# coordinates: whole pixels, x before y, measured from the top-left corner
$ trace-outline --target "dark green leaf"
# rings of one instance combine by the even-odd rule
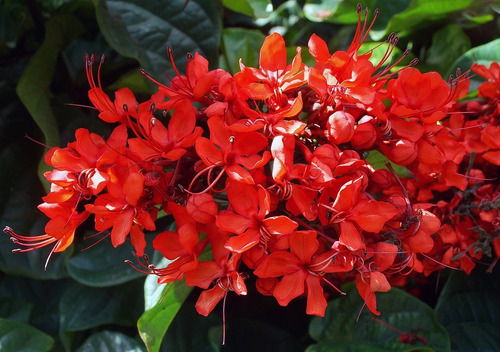
[[[87,286],[100,287],[104,287],[111,286],[127,282],[140,277],[145,276],[124,262],[124,260],[135,260],[131,254],[134,249],[129,241],[118,247],[114,248],[108,239],[89,249],[79,253],[68,260],[67,265],[67,269],[70,276],[77,281]]]
[[[5,319],[14,320],[19,322],[26,323],[29,321],[30,314],[32,310],[33,305],[13,298],[0,296],[0,317]]]
[[[59,302],[63,292],[69,283],[69,280],[47,281],[49,280],[36,280],[12,276],[6,276],[0,283],[0,295],[22,301],[27,306],[32,306],[31,313],[29,319],[29,323],[39,329],[51,335],[56,335],[59,330]]]
[[[50,146],[57,146],[59,143],[59,136],[57,127],[57,123],[50,105],[50,87],[56,68],[57,58],[59,53],[70,40],[83,32],[83,27],[76,17],[66,14],[52,17],[46,24],[45,40],[41,47],[31,59],[18,83],[16,90],[19,97],[37,124],[44,135],[45,143]],[[48,184],[42,174],[46,169],[45,165],[42,160],[39,167],[40,178],[47,188]]]
[[[405,11],[409,6],[412,1],[410,0],[387,1],[385,0],[376,0],[374,7],[379,8],[379,15],[376,20],[370,32],[370,37],[374,40],[380,40],[384,38],[388,33],[387,28],[390,21],[392,17],[396,15]]]
[[[214,343],[209,340],[210,328],[221,325],[221,318],[211,313],[208,317],[201,316],[197,313],[193,304],[184,304],[168,329],[165,335],[160,351],[165,352],[214,352],[219,351],[220,341],[221,334],[219,337],[218,342]]]
[[[226,343],[227,349],[231,351],[248,352],[258,351],[261,352],[300,352],[304,350],[303,346],[299,342],[300,337],[294,337],[288,332],[274,325],[269,324],[261,320],[239,319],[231,318],[226,326]],[[223,326],[220,325],[209,330],[209,337],[213,346],[221,346],[223,331]],[[225,351],[224,346],[220,350]]]
[[[42,352],[49,351],[53,344],[53,340],[51,337],[29,325],[11,320],[0,318],[0,352],[7,352],[19,351],[28,352]]]
[[[185,0],[166,0],[145,2],[140,0],[107,0],[97,2],[97,19],[101,30],[108,43],[118,52],[127,57],[137,59],[143,68],[149,72],[155,79],[165,82],[165,71],[171,76],[175,75],[166,50],[168,45],[172,46],[174,50],[173,56],[177,66],[183,68],[187,62],[186,53],[198,52],[205,57],[213,64],[217,62],[221,29],[221,22],[220,9],[216,1],[190,0],[185,7]]]
[[[240,71],[239,64],[239,59],[241,58],[246,67],[259,67],[259,52],[265,37],[260,31],[240,28],[229,28],[223,30],[222,38],[224,55],[228,69],[233,74]]]
[[[97,351],[102,352],[113,352],[117,351],[124,352],[140,352],[144,351],[144,349],[139,342],[121,333],[108,331],[105,330],[92,335],[78,348],[77,352],[93,352]]]
[[[426,63],[434,68],[441,73],[446,73],[455,60],[469,49],[470,49],[470,40],[460,27],[455,24],[450,24],[435,33],[432,38],[432,44],[427,54]]]
[[[75,283],[66,290],[63,294],[59,306],[61,322],[61,330],[66,331],[76,331],[83,330],[105,324],[114,324],[126,326],[133,326],[142,312],[143,299],[135,281],[118,286],[103,288],[96,288],[84,286]]]
[[[139,333],[149,352],[158,352],[164,335],[184,301],[192,290],[192,287],[187,287],[183,281],[178,281],[164,286],[160,298],[163,297],[163,299],[142,315],[137,323]]]
[[[484,351],[495,351],[500,345],[500,337],[498,333],[500,329],[500,270],[494,270],[493,274],[484,273],[476,269],[469,277],[464,272],[452,272],[439,298],[436,308],[436,316],[439,322],[448,330],[451,340],[453,351],[469,351],[473,350]]]
[[[366,308],[356,322],[359,312],[363,307],[363,302],[357,293],[354,285],[350,284],[342,291],[347,292],[347,297],[340,297],[329,303],[324,318],[314,318],[310,325],[309,331],[312,338],[319,343],[310,347],[307,351],[422,351],[426,350],[449,351],[450,347],[449,337],[443,327],[437,323],[432,309],[418,299],[399,289],[393,288],[389,293],[377,293],[377,306],[381,314],[377,319],[381,321],[376,321]],[[402,336],[393,329],[408,333],[415,333],[420,337],[426,340],[427,344],[418,338],[413,345],[401,343],[397,340]]]

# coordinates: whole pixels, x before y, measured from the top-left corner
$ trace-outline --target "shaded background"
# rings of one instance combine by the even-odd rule
[[[103,87],[107,93],[127,85],[140,97],[149,94],[153,88],[138,72],[143,67],[155,78],[165,83],[175,74],[167,54],[166,45],[173,46],[175,64],[183,73],[187,53],[199,52],[209,60],[212,68],[221,67],[234,74],[239,70],[238,59],[242,58],[245,65],[257,67],[259,49],[266,35],[275,31],[283,34],[293,56],[296,46],[306,46],[311,33],[316,33],[328,42],[331,52],[349,47],[357,23],[356,0],[273,1],[269,0],[158,0],[154,1],[128,0],[75,1],[55,0],[3,0],[0,6],[0,227],[8,225],[23,235],[42,235],[46,219],[36,208],[45,192],[42,174],[45,169],[41,161],[45,149],[31,139],[49,146],[63,146],[74,139],[74,130],[81,126],[106,136],[110,128],[100,121],[93,110],[67,104],[90,105],[86,94],[89,88],[84,67],[84,54],[106,55],[101,74]],[[83,228],[73,248],[63,254],[54,255],[47,270],[43,269],[50,248],[27,253],[12,254],[13,244],[6,235],[0,236],[0,351],[139,351],[146,350],[135,327],[145,308],[151,308],[161,294],[152,277],[147,279],[122,262],[131,258],[130,244],[113,249],[107,241],[82,252],[93,242],[82,237],[93,233],[91,222],[87,233]],[[334,300],[325,318],[312,320],[305,313],[305,301],[296,298],[287,308],[280,307],[274,299],[257,294],[250,281],[248,297],[228,296],[226,308],[227,328],[227,346],[220,347],[222,311],[220,306],[207,318],[198,316],[193,308],[199,292],[179,292],[179,297],[189,295],[186,302],[172,323],[160,348],[161,336],[172,317],[152,324],[158,329],[158,340],[151,343],[150,350],[173,351],[302,351],[312,344],[321,342],[309,351],[387,350],[410,351],[414,346],[397,344],[398,334],[367,318],[356,325],[353,320],[362,306],[355,293],[349,301]],[[424,72],[437,70],[445,78],[459,67],[465,72],[473,62],[486,64],[500,60],[500,3],[496,1],[453,0],[366,0],[362,5],[370,8],[370,22],[375,8],[380,8],[380,14],[362,51],[381,45],[373,56],[382,55],[387,44],[381,44],[393,31],[401,38],[393,55],[396,59],[408,47],[412,52],[400,65],[419,57],[418,68]],[[500,278],[483,275],[485,267],[479,267],[470,280],[454,273],[439,298],[434,286],[443,287],[447,275],[434,276],[424,281],[414,281],[410,290],[433,308],[397,290],[378,306],[388,319],[416,321],[431,326],[436,333],[431,342],[431,349],[465,351],[478,346],[485,351],[500,345],[500,306]],[[414,312],[405,318],[397,315],[397,301]],[[171,224],[167,216],[156,226],[162,231]],[[311,62],[306,50],[302,50],[304,62]],[[474,76],[470,97],[479,81]]]

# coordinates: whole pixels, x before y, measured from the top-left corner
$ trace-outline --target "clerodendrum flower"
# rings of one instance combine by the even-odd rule
[[[353,280],[368,309],[377,315],[376,294],[406,283],[410,275],[427,275],[447,267],[470,272],[485,253],[500,257],[499,186],[495,181],[500,163],[500,103],[500,65],[475,65],[472,69],[487,80],[479,88],[479,100],[460,103],[468,88],[468,71],[446,82],[436,72],[422,73],[415,67],[416,59],[398,69],[408,50],[392,64],[388,61],[399,39],[393,34],[387,39],[388,49],[378,62],[373,62],[371,51],[359,53],[372,25],[358,6],[359,22],[352,42],[346,51],[331,52],[324,40],[313,34],[307,44],[314,66],[303,64],[299,47],[289,63],[284,38],[276,32],[266,37],[260,51],[258,68],[247,67],[240,60],[240,71],[233,76],[221,69],[209,70],[208,61],[199,54],[189,55],[185,76],[179,72],[168,49],[176,76],[162,85],[142,69],[141,73],[159,87],[157,92],[141,103],[129,88],[119,89],[111,100],[100,84],[101,59],[96,79],[92,70],[94,56],[86,59],[86,71],[90,87],[88,96],[103,121],[113,125],[113,131],[107,139],[85,129],[77,129],[74,140],[64,148],[51,148],[44,160],[54,169],[44,174],[52,188],[38,208],[50,219],[42,236],[24,236],[5,228],[22,253],[53,244],[52,252],[63,252],[78,238],[78,227],[93,215],[95,231],[117,248],[130,238],[139,265],[127,262],[139,271],[156,275],[162,285],[184,279],[186,284],[203,289],[195,307],[200,314],[208,315],[231,291],[242,297],[249,292],[245,279],[253,273],[259,293],[274,296],[280,305],[286,306],[292,299],[307,296],[307,314],[324,316],[328,293],[342,293],[336,286]],[[147,241],[171,263],[162,268],[154,266],[144,254]],[[173,217],[176,227],[153,235],[160,212]],[[369,163],[380,156],[386,166]]]

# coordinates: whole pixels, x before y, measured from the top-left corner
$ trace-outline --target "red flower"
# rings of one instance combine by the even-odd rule
[[[230,238],[225,246],[228,249],[237,253],[241,253],[260,243],[265,247],[267,242],[272,235],[281,235],[290,234],[297,228],[298,224],[285,216],[281,216],[266,217],[269,213],[271,209],[271,200],[268,192],[260,186],[253,186],[235,182],[231,182],[227,189],[227,193],[229,201],[233,210],[222,210],[217,217],[217,225],[223,230],[237,234],[237,236]]]
[[[274,288],[273,295],[277,300],[280,305],[285,306],[293,299],[304,293],[304,283],[307,287],[307,306],[306,310],[307,314],[322,316],[324,315],[327,304],[321,285],[323,270],[333,261],[331,256],[326,261],[324,256],[315,255],[319,247],[319,243],[316,237],[316,232],[312,231],[298,231],[291,234],[289,239],[290,245],[290,252],[280,251],[274,252],[264,259],[263,261],[253,273],[260,278],[275,278],[282,277],[278,284]]]

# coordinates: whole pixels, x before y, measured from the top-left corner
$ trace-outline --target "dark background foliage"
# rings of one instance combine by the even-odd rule
[[[94,232],[83,229],[71,250],[53,257],[45,272],[44,265],[50,249],[13,254],[14,245],[6,235],[0,236],[0,351],[145,351],[258,351],[412,351],[468,351],[473,350],[492,351],[500,346],[500,280],[497,269],[493,274],[485,274],[486,267],[479,266],[470,278],[458,272],[411,281],[410,290],[417,298],[397,289],[380,296],[381,324],[364,311],[356,322],[362,303],[356,293],[332,301],[324,318],[312,318],[305,314],[305,302],[299,298],[283,309],[273,299],[257,294],[250,281],[248,298],[229,295],[226,303],[227,345],[221,347],[222,325],[222,307],[218,307],[207,319],[197,315],[193,307],[199,292],[180,285],[175,287],[155,306],[165,289],[156,285],[154,276],[146,278],[122,262],[131,258],[131,245],[114,248],[105,241],[86,250],[94,241],[83,237]],[[351,41],[357,20],[355,0],[218,0],[162,0],[152,1],[130,0],[2,0],[0,8],[0,227],[10,226],[23,235],[42,235],[46,219],[36,208],[48,186],[43,180],[43,145],[62,146],[73,140],[75,129],[81,127],[106,135],[110,129],[98,120],[94,110],[73,105],[88,105],[84,58],[86,53],[106,56],[101,75],[103,87],[109,92],[127,85],[140,97],[154,88],[138,73],[142,67],[163,83],[174,73],[166,51],[167,45],[173,46],[175,63],[183,72],[187,52],[199,52],[209,59],[212,68],[221,67],[232,73],[237,72],[239,57],[248,66],[258,66],[258,51],[266,35],[275,30],[283,34],[292,54],[295,46],[306,46],[311,33],[315,33],[327,40],[331,51],[345,49]],[[400,38],[395,57],[409,47],[412,53],[402,65],[417,57],[421,71],[437,71],[445,77],[457,69],[467,70],[473,62],[486,64],[500,60],[500,3],[492,0],[367,0],[362,4],[373,10],[380,7],[380,14],[364,47],[367,51],[395,32]],[[400,335],[386,324],[406,332],[414,330],[428,343],[403,344],[398,342]],[[167,216],[158,223],[158,230],[166,229],[171,223]],[[471,97],[479,81],[473,77]],[[304,50],[304,61],[310,60]]]

